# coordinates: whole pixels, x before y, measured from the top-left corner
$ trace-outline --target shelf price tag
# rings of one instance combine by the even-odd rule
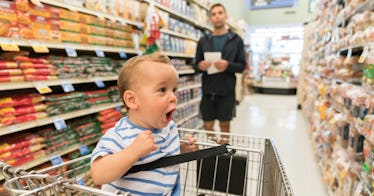
[[[65,48],[65,50],[68,56],[71,57],[77,57],[78,56],[76,50],[73,48]]]
[[[1,43],[0,45],[2,50],[5,51],[9,51],[18,52],[20,51],[20,47],[19,49],[18,45],[11,43]]]
[[[105,54],[102,50],[96,49],[95,52],[98,57],[105,57]]]
[[[67,128],[67,126],[65,120],[61,118],[55,118],[53,122],[56,129],[57,130],[61,130]]]
[[[65,80],[62,80],[61,83],[61,85],[64,91],[64,92],[68,93],[66,92],[71,92],[75,91],[74,86],[69,82]]]
[[[80,154],[84,156],[85,155],[89,154],[89,150],[87,146],[88,145],[81,145],[79,148],[79,150]]]
[[[83,178],[80,178],[76,180],[76,182],[78,185],[85,186],[85,183]]]
[[[100,88],[104,88],[105,86],[104,82],[99,78],[95,78],[94,81],[98,88],[99,87]]]
[[[53,166],[54,165],[59,165],[63,163],[63,161],[60,155],[55,155],[51,157],[50,160]]]
[[[363,51],[359,58],[358,63],[364,63],[368,55],[369,50],[368,46],[365,46]]]
[[[37,53],[49,53],[49,51],[48,47],[40,45],[32,45],[33,50]]]
[[[34,86],[40,94],[52,93],[50,92],[52,92],[52,90],[45,82],[39,81],[38,82],[34,82]]]
[[[121,51],[119,53],[120,58],[125,59],[127,58],[127,54],[125,52]]]

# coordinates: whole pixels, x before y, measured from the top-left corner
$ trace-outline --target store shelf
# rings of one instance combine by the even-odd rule
[[[189,17],[182,14],[180,14],[173,10],[165,6],[151,0],[139,0],[141,1],[149,3],[149,4],[152,3],[158,8],[169,13],[170,15],[171,16],[179,19],[194,25],[200,28],[206,29],[212,31],[212,28],[206,25],[197,23],[196,21],[190,18]]]
[[[196,88],[200,88],[201,86],[200,82],[199,84],[187,85],[189,86],[183,87],[178,89],[177,91],[182,91]]]
[[[188,35],[172,31],[164,29],[159,30],[163,33],[164,33],[178,37],[186,39],[192,40],[197,42],[198,40],[198,38],[195,38]]]
[[[352,14],[347,16],[344,18],[341,16],[339,17],[344,19],[342,20],[337,22],[336,25],[338,27],[343,25],[343,20],[345,26],[353,16],[358,13],[361,13],[367,10],[374,10],[374,1],[370,0],[367,0],[367,1],[358,6],[352,13]],[[342,12],[338,15],[342,15],[343,14]]]
[[[21,131],[28,129],[45,125],[53,123],[56,119],[61,119],[66,120],[74,118],[91,114],[96,113],[100,111],[121,106],[122,106],[122,102],[115,102],[117,103],[113,103],[105,104],[95,105],[90,108],[81,110],[78,110],[63,114],[50,117],[27,122],[13,125],[0,128],[0,136],[9,134]]]
[[[189,69],[191,70],[185,70],[177,71],[179,75],[192,74],[196,73],[195,72],[195,70],[193,69]]]
[[[44,163],[48,162],[54,156],[58,155],[62,156],[70,153],[75,151],[79,149],[79,147],[83,145],[87,145],[87,146],[95,143],[99,140],[97,138],[96,140],[88,142],[84,142],[79,144],[76,144],[71,146],[66,149],[56,152],[55,152],[51,155],[38,159],[29,162],[17,167],[18,168],[26,170],[28,170]],[[0,175],[0,181],[4,179],[4,175]]]
[[[136,26],[139,28],[140,28],[144,25],[140,22],[139,22],[128,20],[118,16],[111,15],[106,13],[93,10],[78,6],[72,5],[68,3],[62,1],[52,0],[39,0],[40,2],[62,8],[68,9],[72,11],[76,11],[96,16],[100,18],[104,18],[108,19],[112,21],[117,21],[121,23],[122,24],[128,24]]]
[[[49,42],[38,40],[16,39],[12,38],[0,37],[0,43],[13,44],[15,44],[19,46],[30,47],[35,45],[40,46],[44,46],[48,48],[57,49],[61,49],[72,48],[76,50],[87,51],[93,51],[100,50],[104,52],[109,52],[113,53],[122,52],[134,54],[137,54],[142,51],[140,50],[128,48],[113,47],[107,46],[100,46],[84,44],[66,43]]]
[[[201,98],[199,97],[200,98],[196,98],[181,104],[179,104],[177,105],[177,109],[180,108],[184,107],[188,105],[200,102]]]
[[[169,56],[174,57],[178,57],[189,58],[193,58],[196,56],[193,54],[187,54],[183,53],[169,52],[166,51],[162,52]]]
[[[207,11],[209,11],[209,8],[200,3],[199,1],[195,0],[189,0],[189,2],[191,2],[197,5]]]
[[[193,117],[197,116],[199,113],[200,112],[195,112],[182,119],[176,123],[177,125],[178,126],[179,126],[185,122]]]
[[[112,81],[117,80],[118,76],[105,76],[107,77],[102,77],[84,78],[80,78],[62,79],[54,80],[38,81],[20,82],[0,83],[1,85],[0,87],[0,91],[7,90],[25,89],[30,88],[35,88],[37,82],[41,82],[46,85],[49,86],[58,86],[65,82],[72,84],[91,83],[96,81],[94,80],[108,81]]]

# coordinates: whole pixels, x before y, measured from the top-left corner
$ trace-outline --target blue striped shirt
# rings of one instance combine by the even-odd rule
[[[145,171],[129,174],[122,178],[108,184],[103,185],[101,189],[113,192],[119,190],[125,192],[129,192],[133,195],[151,195],[149,196],[158,195],[162,196],[165,195],[176,195],[175,190],[178,191],[178,186],[179,182],[178,178],[179,174],[179,165],[156,169],[149,171]],[[99,141],[91,156],[91,164],[96,158],[116,153],[122,150],[128,146],[134,141],[138,134],[147,129],[145,129],[135,125],[129,121],[128,117],[123,117],[117,122],[115,126],[106,132]],[[156,129],[152,130],[158,149],[145,156],[140,158],[134,165],[145,164],[156,160],[166,156],[180,154],[180,146],[179,137],[176,125],[171,121],[167,127],[160,129]]]

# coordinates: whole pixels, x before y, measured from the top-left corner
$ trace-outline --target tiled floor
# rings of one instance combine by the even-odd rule
[[[274,138],[278,146],[279,151],[295,194],[305,196],[324,196],[328,194],[325,187],[321,182],[321,174],[312,153],[308,125],[301,111],[297,109],[296,96],[267,95],[253,94],[255,95],[246,96],[237,108],[237,117],[232,121],[231,126],[232,133],[248,134],[256,136],[261,136]]]

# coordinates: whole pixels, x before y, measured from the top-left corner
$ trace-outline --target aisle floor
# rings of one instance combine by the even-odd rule
[[[321,183],[321,173],[316,163],[316,159],[312,153],[308,124],[302,114],[301,110],[297,110],[296,96],[270,95],[253,94],[245,97],[237,108],[237,115],[231,123],[231,127],[232,133],[247,134],[274,138],[279,149],[280,155],[284,164],[292,185],[295,195],[312,196],[323,196],[327,195],[326,187]]]

